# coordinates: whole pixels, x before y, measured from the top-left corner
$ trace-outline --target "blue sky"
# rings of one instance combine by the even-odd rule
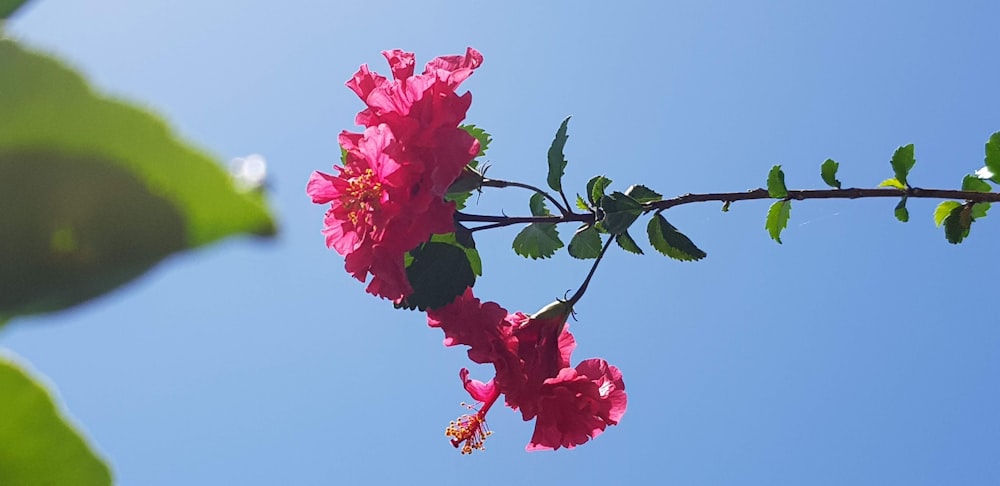
[[[780,247],[762,229],[767,202],[737,203],[725,214],[716,203],[672,208],[666,216],[710,255],[696,264],[611,252],[578,309],[576,360],[602,356],[623,371],[630,402],[624,420],[596,440],[572,451],[525,453],[532,426],[507,408],[491,411],[487,452],[461,458],[442,433],[466,400],[456,372],[469,363],[461,350],[441,347],[441,332],[426,327],[424,318],[367,296],[319,235],[324,208],[310,204],[303,187],[312,170],[329,171],[339,155],[336,138],[363,105],[343,84],[362,62],[386,74],[380,51],[396,47],[417,52],[418,63],[475,46],[486,62],[464,86],[474,93],[468,120],[492,132],[491,176],[543,184],[546,150],[561,119],[571,114],[566,187],[578,192],[592,175],[605,174],[621,189],[639,182],[670,196],[691,192],[741,191],[762,186],[770,166],[782,163],[790,188],[820,188],[819,164],[830,156],[841,163],[840,178],[847,187],[871,187],[892,174],[888,161],[897,145],[915,143],[917,162],[909,181],[919,187],[959,187],[962,176],[982,166],[984,141],[1000,127],[995,2],[487,2],[247,2],[37,0],[8,25],[15,36],[66,59],[106,92],[159,110],[183,136],[224,160],[256,152],[267,157],[282,234],[272,242],[237,239],[170,259],[127,288],[69,312],[15,321],[0,334],[0,345],[15,351],[56,384],[63,401],[126,485],[476,483],[849,484],[993,484],[1000,475],[1000,335],[989,263],[1000,237],[996,215],[976,223],[966,244],[950,246],[930,217],[936,201],[910,201],[911,223],[896,223],[891,200],[797,202]],[[509,251],[513,228],[478,235],[485,271],[476,294],[529,313],[579,285],[589,266],[562,253],[550,261],[525,261]],[[527,193],[490,190],[479,198],[478,213],[527,214]]]

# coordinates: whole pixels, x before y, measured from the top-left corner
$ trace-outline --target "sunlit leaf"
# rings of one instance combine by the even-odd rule
[[[591,210],[586,201],[578,194],[577,193],[575,204],[578,209],[582,210],[587,211]]]
[[[632,185],[626,190],[624,194],[632,198],[642,204],[659,201],[662,200],[662,195],[642,185]]]
[[[915,164],[914,151],[914,144],[910,144],[896,148],[891,160],[891,165],[894,171],[895,179],[901,183],[904,187],[908,186],[907,177],[910,171]]]
[[[971,213],[973,218],[979,220],[977,219],[985,218],[989,209],[991,208],[991,203],[985,202],[982,202],[973,204]]]
[[[937,207],[934,212],[934,219],[936,226],[941,226],[944,221],[952,212],[956,208],[960,207],[961,203],[954,201],[942,201]]]
[[[767,179],[767,189],[770,197],[775,198],[784,198],[788,196],[788,194],[784,179],[784,175],[780,165],[775,165],[769,172]]]
[[[660,214],[654,214],[647,226],[647,232],[650,243],[657,251],[671,258],[682,261],[696,261],[707,257],[706,253],[700,249],[687,237],[681,233],[674,227]]]
[[[603,176],[595,176],[588,181],[587,186],[587,193],[589,202],[593,205],[596,206],[601,199],[605,194],[605,190],[613,181]]]
[[[827,159],[821,166],[821,176],[826,184],[837,189],[841,189],[841,183],[837,178],[837,172],[840,164],[831,159]]]
[[[547,182],[550,188],[556,191],[561,191],[561,180],[567,163],[563,151],[568,137],[567,133],[568,123],[571,117],[567,117],[561,124],[548,151],[548,169]]]
[[[594,225],[584,225],[576,231],[568,246],[568,252],[572,257],[580,259],[593,259],[599,256],[602,245],[600,236]]]
[[[102,459],[94,452],[74,426],[68,423],[48,392],[19,365],[6,356],[0,355],[0,435],[0,485],[59,485],[102,486],[112,484],[111,472]]]
[[[963,178],[962,187],[962,191],[983,192],[991,192],[992,189],[990,184],[979,178],[974,175],[967,175]]]
[[[894,178],[890,178],[885,180],[878,184],[878,187],[889,187],[898,189],[906,191],[906,186],[898,180]]]
[[[992,174],[991,179],[995,182],[1000,183],[1000,132],[997,132],[991,135],[985,146],[985,163],[986,167]]]
[[[485,155],[492,140],[491,135],[484,130],[472,124],[467,125],[461,125],[460,127],[476,139],[479,143],[480,149],[476,157],[481,157]]]
[[[783,200],[773,203],[769,209],[766,218],[766,223],[765,227],[772,239],[781,244],[780,233],[787,227],[787,223],[790,217],[791,200]]]

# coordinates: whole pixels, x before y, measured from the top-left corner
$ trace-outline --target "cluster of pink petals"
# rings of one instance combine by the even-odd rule
[[[404,255],[434,234],[454,232],[453,220],[454,204],[443,200],[448,188],[479,151],[479,143],[459,126],[471,102],[471,93],[458,95],[455,90],[483,61],[481,54],[470,47],[464,56],[444,56],[430,61],[422,74],[414,74],[414,55],[400,50],[384,51],[393,75],[391,80],[372,72],[364,64],[346,84],[367,106],[356,117],[357,123],[365,127],[362,133],[342,132],[338,139],[346,154],[343,167],[335,167],[336,174],[314,172],[307,185],[307,193],[315,203],[331,205],[325,216],[323,232],[327,245],[345,257],[345,269],[362,283],[371,275],[367,292],[398,302],[413,292],[404,270]]]
[[[469,289],[452,303],[442,308],[428,311],[428,325],[442,329],[445,334],[445,346],[467,345],[469,357],[476,363],[493,363],[496,373],[495,378],[486,383],[470,379],[468,370],[462,369],[460,376],[466,389],[475,400],[490,404],[502,393],[509,407],[520,410],[525,421],[535,419],[535,429],[527,450],[554,450],[562,447],[571,448],[584,443],[602,433],[608,425],[617,425],[626,410],[627,399],[620,370],[601,359],[587,359],[570,368],[570,355],[575,346],[575,341],[566,324],[567,315],[534,319],[519,312],[510,314],[496,303],[479,301]]]

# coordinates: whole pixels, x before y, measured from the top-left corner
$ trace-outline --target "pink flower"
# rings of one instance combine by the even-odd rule
[[[398,50],[384,52],[394,76],[393,81],[372,72],[365,65],[346,83],[368,105],[357,117],[358,123],[366,127],[363,133],[341,132],[339,142],[348,153],[343,167],[335,167],[336,175],[314,172],[307,185],[307,193],[317,204],[330,204],[323,230],[327,245],[345,257],[345,269],[362,283],[371,275],[367,291],[398,303],[413,292],[405,274],[404,255],[434,235],[453,232],[454,204],[443,200],[448,188],[479,151],[479,143],[459,126],[471,102],[471,94],[457,95],[454,90],[482,63],[482,56],[471,47],[465,56],[440,57],[431,61],[422,75],[413,75],[414,55]]]

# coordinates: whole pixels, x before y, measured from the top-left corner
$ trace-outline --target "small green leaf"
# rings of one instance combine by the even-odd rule
[[[894,213],[896,218],[901,222],[908,222],[909,218],[909,214],[906,205],[907,197],[904,195],[896,206]]]
[[[578,194],[577,193],[575,203],[577,208],[586,211],[590,211],[591,209],[590,207],[584,199]]]
[[[997,132],[991,135],[985,146],[985,164],[987,168],[993,174],[992,181],[1000,183],[1000,132]]]
[[[18,9],[26,4],[28,0],[0,0],[0,21],[10,18]]]
[[[987,213],[991,206],[991,203],[985,202],[981,202],[973,204],[972,209],[972,217],[977,220],[986,217]]]
[[[432,241],[423,244],[411,251],[412,261],[406,269],[406,276],[414,291],[398,307],[423,310],[439,308],[451,302],[467,288],[475,285],[476,275],[466,250],[459,245]]]
[[[613,181],[603,176],[595,176],[588,181],[587,186],[587,194],[589,202],[594,206],[598,206],[598,203],[605,194],[605,190]]]
[[[635,254],[641,255],[644,253],[641,249],[627,231],[615,236],[615,240],[619,247],[628,252]]]
[[[879,185],[878,183],[878,187],[890,187],[906,191],[906,186],[901,182],[895,178],[891,178],[883,181]]]
[[[545,195],[540,193],[536,193],[531,196],[529,203],[529,206],[531,214],[536,217],[545,216],[550,216],[551,214],[547,208],[545,202]]]
[[[670,224],[661,214],[657,213],[650,220],[647,226],[647,232],[651,245],[659,252],[673,259],[681,261],[696,261],[707,257],[706,253],[694,245],[692,241]]]
[[[722,209],[721,207],[722,212],[729,212],[730,206],[732,202],[733,201],[725,201],[723,204]]]
[[[907,177],[910,171],[915,164],[914,151],[914,144],[910,144],[896,148],[891,160],[891,165],[894,171],[895,179],[900,182],[903,186],[908,186]]]
[[[348,151],[342,146],[340,146],[340,160],[342,165],[346,165],[347,163],[347,159]]]
[[[590,225],[582,225],[575,233],[568,247],[568,252],[572,257],[580,259],[593,259],[599,256],[602,245],[600,235],[594,226]]]
[[[467,204],[467,200],[472,196],[472,192],[459,192],[455,193],[448,193],[444,196],[445,201],[454,201],[456,204],[455,210],[460,211],[465,208]]]
[[[0,356],[0,454],[0,485],[112,485],[112,475],[107,465],[91,448],[77,429],[66,420],[49,393],[20,366],[8,357]]]
[[[775,198],[786,198],[788,194],[784,179],[784,175],[780,165],[775,165],[769,172],[767,180],[767,189],[770,197]]]
[[[555,223],[532,223],[522,229],[514,239],[512,246],[516,254],[534,259],[544,258],[548,258],[555,254],[556,251],[564,246],[563,242],[559,238]]]
[[[950,243],[955,244],[959,244],[969,235],[972,221],[971,212],[971,206],[967,205],[962,205],[953,208],[943,222],[946,239]]]
[[[642,206],[639,202],[624,194],[616,191],[611,194],[602,197],[600,203],[601,208],[604,212],[604,216],[601,222],[602,227],[610,233],[616,235],[624,232],[643,212]]]
[[[962,185],[962,191],[982,192],[986,193],[991,192],[991,188],[990,184],[979,178],[973,175],[966,175],[963,180]]]
[[[831,159],[827,159],[821,166],[821,176],[826,184],[837,189],[841,189],[841,182],[836,177],[840,164]]]
[[[479,142],[480,148],[476,158],[484,156],[492,140],[491,135],[484,130],[472,124],[467,125],[461,125],[460,127],[472,136]]]
[[[571,117],[567,117],[561,124],[548,151],[548,169],[547,182],[550,188],[556,191],[562,191],[561,180],[567,163],[563,151],[568,137],[567,133],[568,123]]]
[[[642,204],[659,201],[662,200],[662,195],[642,185],[632,185],[626,190],[624,194],[632,198]]]
[[[783,229],[787,228],[787,223],[790,217],[791,200],[783,200],[773,203],[769,209],[766,218],[766,228],[772,239],[781,244],[780,235]]]
[[[952,212],[956,208],[960,207],[961,203],[954,201],[942,201],[937,207],[934,212],[934,219],[936,226],[940,227],[944,221]]]

